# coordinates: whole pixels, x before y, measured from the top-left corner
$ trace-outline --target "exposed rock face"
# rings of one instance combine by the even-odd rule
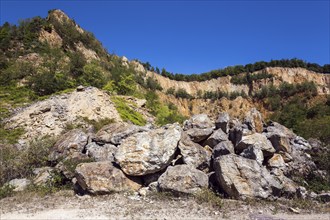
[[[190,194],[195,193],[208,186],[208,176],[203,172],[192,167],[188,165],[179,165],[172,167],[168,167],[165,173],[161,175],[158,181],[159,186],[160,190],[165,191],[169,191],[175,193],[181,193]]]
[[[173,158],[177,148],[178,143],[181,137],[181,129],[178,124],[174,124],[147,132],[143,132],[134,134],[123,141],[115,154],[115,161],[119,164],[121,168],[126,174],[134,176],[139,176],[157,172],[158,171],[162,170],[168,166]]]
[[[109,144],[101,145],[103,146],[98,145],[94,142],[92,142],[86,146],[86,151],[88,156],[92,158],[96,161],[114,161],[114,155],[117,150],[117,147],[113,145]]]
[[[200,115],[195,115],[190,118],[190,119],[185,121],[184,124],[184,129],[186,132],[194,142],[200,142],[204,140],[213,133],[214,126],[212,122],[206,114],[198,114]]]
[[[274,154],[268,161],[268,166],[271,168],[278,168],[283,169],[285,167],[285,163],[282,156],[279,154]]]
[[[241,152],[240,155],[246,158],[254,160],[260,165],[262,165],[264,160],[264,158],[262,150],[260,148],[250,145]]]
[[[215,123],[216,127],[216,129],[221,129],[223,132],[228,133],[228,124],[230,120],[230,117],[228,113],[226,112],[221,112],[218,117]]]
[[[231,141],[224,141],[222,142],[221,142],[213,148],[212,156],[213,158],[214,159],[222,155],[230,154],[234,154],[235,153],[234,151],[234,147]]]
[[[85,146],[87,145],[88,137],[84,132],[78,129],[75,129],[68,132],[61,137],[55,144],[53,148],[54,148],[51,155],[50,156],[50,160],[55,161],[61,159],[62,159],[71,155],[74,153],[82,153],[84,149]]]
[[[145,127],[142,127],[125,123],[114,123],[104,127],[99,131],[97,133],[93,139],[96,142],[101,144],[110,143],[114,145],[120,145],[123,140],[124,139],[133,134],[139,132],[148,131],[149,129]]]
[[[107,161],[102,162],[82,163],[77,166],[75,175],[78,182],[82,189],[92,194],[99,194],[112,192],[129,191],[134,190],[134,191],[138,190],[141,186],[137,181],[134,181],[125,176],[125,174],[119,169],[113,166],[111,162]]]
[[[216,174],[217,180],[221,187],[229,196],[237,198],[242,197],[252,197],[267,198],[275,192],[279,192],[282,188],[281,184],[269,173],[265,167],[261,167],[255,160],[248,159],[232,154],[219,156],[214,163],[214,167]]]
[[[265,156],[271,156],[275,151],[275,150],[271,143],[264,134],[256,133],[251,135],[245,136],[243,136],[242,139],[235,148],[236,151],[238,152],[242,152],[242,151],[250,146],[253,146],[251,147],[256,148],[261,149]]]
[[[253,130],[251,131],[261,133],[263,130],[263,123],[264,125],[263,119],[260,112],[258,111],[254,108],[252,108],[245,116],[244,122],[247,126],[248,125],[249,130]]]
[[[183,132],[182,135],[181,139],[178,146],[180,150],[183,160],[184,164],[190,165],[198,169],[202,169],[202,170],[208,167],[209,165],[210,156],[210,152],[209,152],[200,145],[196,143],[195,143],[190,139],[188,135]]]
[[[112,118],[116,121],[122,121],[108,94],[95,88],[89,87],[82,91],[75,91],[71,93],[53,96],[46,100],[35,103],[23,109],[13,116],[8,119],[5,123],[6,128],[11,129],[20,127],[25,129],[26,133],[20,138],[27,141],[32,140],[36,137],[42,137],[46,135],[57,136],[61,134],[65,129],[67,125],[74,124],[87,124],[82,118],[86,118],[97,121],[106,118]]]

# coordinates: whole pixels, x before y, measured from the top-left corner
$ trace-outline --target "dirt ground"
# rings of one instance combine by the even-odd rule
[[[247,220],[330,220],[330,204],[320,204],[311,202],[305,203],[296,203],[284,200],[275,202],[257,201],[240,201],[224,199],[220,208],[211,203],[201,203],[193,198],[176,198],[161,196],[141,197],[136,195],[124,194],[116,194],[97,196],[80,196],[74,195],[72,191],[62,191],[55,194],[45,196],[41,196],[34,193],[25,193],[20,194],[0,200],[0,219],[41,219],[98,219],[191,219],[214,219]],[[300,213],[297,214],[288,209],[293,208]]]

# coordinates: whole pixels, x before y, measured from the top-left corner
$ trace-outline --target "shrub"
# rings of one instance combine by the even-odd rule
[[[158,90],[162,91],[163,89],[159,83],[154,79],[150,77],[148,77],[146,82],[146,86],[147,88],[152,90],[153,91]]]
[[[146,124],[146,120],[144,118],[141,114],[137,112],[132,109],[126,104],[124,99],[117,97],[113,97],[112,99],[119,114],[124,121],[129,121],[133,123],[134,124],[142,126]]]
[[[169,88],[166,92],[167,95],[174,95],[175,94],[175,90],[172,86],[171,88]]]
[[[192,96],[183,89],[181,88],[177,90],[175,94],[176,99],[177,98],[190,99],[191,99],[194,97]]]
[[[90,120],[86,117],[83,117],[83,120],[87,123],[93,126],[95,130],[95,132],[99,131],[100,129],[106,125],[110,124],[115,122],[115,121],[112,117],[111,119],[109,118],[104,118],[97,120],[99,121],[94,120]]]

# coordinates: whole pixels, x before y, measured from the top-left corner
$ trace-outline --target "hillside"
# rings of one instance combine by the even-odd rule
[[[320,66],[296,59],[265,62],[230,67],[201,74],[186,75],[169,73],[137,60],[132,60],[109,53],[93,35],[81,27],[61,10],[51,10],[46,18],[37,17],[23,21],[17,26],[6,23],[0,27],[0,135],[1,141],[0,199],[14,194],[20,196],[16,191],[49,193],[68,188],[78,195],[97,195],[130,191],[136,200],[143,200],[149,196],[172,196],[195,199],[212,205],[211,211],[221,209],[223,199],[231,198],[257,201],[282,199],[289,204],[294,204],[295,198],[306,203],[294,206],[304,208],[304,204],[315,204],[315,210],[320,207],[326,212],[330,211],[322,204],[329,201],[330,160],[330,82],[329,65]]]

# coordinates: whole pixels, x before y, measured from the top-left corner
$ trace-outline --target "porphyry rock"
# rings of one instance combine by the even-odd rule
[[[175,155],[178,143],[181,137],[181,129],[178,124],[168,125],[168,126],[157,129],[147,132],[137,133],[131,136],[124,140],[117,150],[115,154],[115,160],[120,166],[124,173],[134,176],[140,176],[157,172],[166,168],[171,162]]]
[[[168,167],[165,173],[161,175],[158,181],[159,187],[161,191],[167,191],[171,192],[175,194],[178,193],[190,194],[195,193],[208,186],[208,178],[207,174],[188,165],[178,165],[173,167]]]
[[[84,190],[92,194],[100,194],[114,192],[137,190],[142,186],[137,180],[134,181],[130,179],[119,169],[114,166],[111,162],[107,161],[102,162],[82,163],[77,166],[75,172],[75,176],[80,187]]]

